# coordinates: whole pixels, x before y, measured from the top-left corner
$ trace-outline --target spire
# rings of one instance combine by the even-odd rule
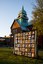
[[[22,6],[22,12],[24,10],[24,6]]]
[[[19,18],[23,19],[28,20],[27,14],[25,10],[24,11],[24,6],[22,6],[22,10],[20,11],[18,15],[18,20]]]
[[[26,11],[24,10],[24,6],[22,6],[22,11],[21,9],[22,14],[25,14],[26,16]]]

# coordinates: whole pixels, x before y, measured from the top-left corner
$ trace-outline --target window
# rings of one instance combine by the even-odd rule
[[[31,43],[35,43],[35,40],[33,39],[32,38]]]
[[[27,31],[25,35],[28,35],[28,33]]]
[[[23,47],[21,51],[24,52],[24,48]]]
[[[22,33],[20,35],[22,38]]]
[[[27,56],[27,53],[25,53],[25,56]]]
[[[31,36],[28,36],[28,39],[31,39]]]
[[[34,57],[34,53],[32,53],[32,57]]]
[[[14,38],[17,39],[17,37]]]
[[[36,38],[34,37],[36,36],[32,35],[32,39]]]
[[[18,38],[19,39],[20,39],[19,35]]]
[[[27,52],[27,49],[25,49],[25,52]]]
[[[32,47],[31,52],[35,52],[35,49],[33,48]]]
[[[31,44],[31,48],[32,46],[34,49],[35,45],[36,44]]]
[[[15,50],[18,51],[19,51],[19,48],[15,47]]]
[[[20,52],[22,50],[21,46],[20,48]]]
[[[24,47],[24,44],[21,46]]]
[[[25,39],[25,36],[23,36],[23,39]]]
[[[27,45],[27,44],[25,44],[24,46],[26,49]]]
[[[27,40],[25,40],[25,43],[27,43]]]
[[[26,41],[22,40],[23,43],[26,43],[24,42]]]
[[[24,52],[22,52],[22,55],[24,55]]]
[[[25,33],[22,33],[24,37],[25,37]]]
[[[18,44],[17,47],[20,47],[20,44]]]
[[[20,36],[20,33],[18,33],[18,36]]]
[[[28,40],[26,41],[29,43],[32,41]]]
[[[31,32],[29,32],[28,35],[31,35]]]
[[[17,44],[17,40],[16,39],[14,43]]]
[[[26,49],[28,50],[28,53],[31,52],[30,49],[31,48]]]
[[[29,49],[31,46],[31,44],[28,44]]]
[[[15,47],[17,47],[17,44],[15,44]]]
[[[17,36],[17,34],[14,35]]]
[[[28,53],[28,56],[31,57],[31,53]]]
[[[14,38],[15,43],[14,41],[15,45],[15,53],[19,55],[24,55],[30,57],[34,57],[35,55],[35,32],[33,31],[31,32],[27,32],[15,34],[15,40]]]
[[[32,30],[32,34],[35,34],[34,30],[33,32]]]

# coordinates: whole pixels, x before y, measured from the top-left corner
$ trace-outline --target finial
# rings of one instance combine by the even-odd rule
[[[22,10],[24,10],[24,6],[22,6]]]

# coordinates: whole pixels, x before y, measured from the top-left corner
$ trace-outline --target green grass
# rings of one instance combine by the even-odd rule
[[[43,51],[40,52],[39,50],[39,55],[40,57],[38,59],[25,57],[26,56],[21,56],[13,55],[13,51],[12,53],[13,49],[11,48],[0,48],[0,64],[43,64]]]

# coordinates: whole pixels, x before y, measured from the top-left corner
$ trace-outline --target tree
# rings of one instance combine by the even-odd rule
[[[43,0],[36,0],[36,4],[32,13],[33,15],[33,20],[32,18],[33,25],[33,29],[37,29],[38,33],[38,35],[43,35]]]

